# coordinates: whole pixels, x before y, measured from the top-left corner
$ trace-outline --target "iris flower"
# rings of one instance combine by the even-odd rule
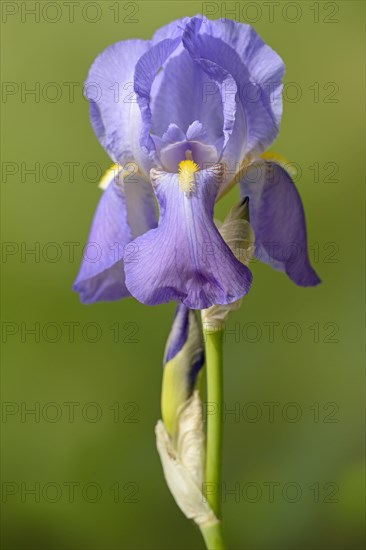
[[[84,303],[124,298],[131,295],[144,304],[154,305],[174,300],[192,309],[202,309],[236,302],[250,290],[252,276],[249,268],[240,261],[222,237],[214,221],[214,205],[234,184],[239,186],[242,201],[249,199],[250,222],[254,231],[256,253],[259,258],[285,273],[299,286],[312,286],[320,282],[308,259],[305,218],[301,200],[291,176],[276,157],[263,155],[277,136],[282,113],[282,81],[285,68],[282,60],[250,26],[229,20],[212,21],[199,16],[174,21],[158,30],[151,40],[126,40],[108,47],[95,61],[90,70],[85,87],[90,104],[91,123],[100,142],[115,164],[100,201],[88,240],[100,251],[95,262],[85,257],[74,287]]]

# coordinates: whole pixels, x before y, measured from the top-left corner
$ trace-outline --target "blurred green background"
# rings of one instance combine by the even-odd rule
[[[71,289],[100,192],[92,162],[106,169],[111,164],[90,127],[87,102],[81,97],[82,83],[93,60],[107,46],[124,38],[149,38],[157,28],[176,18],[210,9],[215,19],[225,14],[225,3],[184,1],[75,2],[73,23],[67,2],[7,2],[2,2],[2,78],[6,85],[3,96],[2,193],[3,282],[2,289],[3,366],[2,371],[2,547],[7,550],[203,549],[199,531],[184,518],[167,490],[155,446],[154,426],[159,416],[162,355],[175,304],[150,308],[131,300],[83,307]],[[364,79],[364,3],[359,1],[305,2],[225,2],[230,17],[249,22],[286,61],[288,89],[281,131],[273,148],[302,167],[297,182],[306,210],[312,261],[324,284],[314,289],[297,288],[284,275],[254,261],[254,285],[243,306],[229,321],[225,357],[225,398],[227,408],[236,411],[225,418],[223,509],[229,545],[233,550],[332,549],[360,549],[364,547],[364,385],[363,362],[364,334],[364,231]],[[235,198],[235,190],[218,206],[218,217],[223,216]],[[24,92],[39,85],[39,97]],[[25,171],[36,167],[40,178]],[[41,10],[38,18],[26,9]],[[74,165],[74,179],[68,176]]]

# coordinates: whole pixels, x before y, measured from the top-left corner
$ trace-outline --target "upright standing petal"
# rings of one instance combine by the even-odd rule
[[[198,18],[194,18],[187,26],[183,35],[182,41],[184,46],[190,54],[195,63],[201,67],[204,72],[208,75],[217,86],[221,99],[223,114],[223,128],[224,140],[223,147],[225,147],[234,127],[236,112],[236,102],[238,90],[235,80],[229,72],[219,63],[210,59],[205,58],[201,56],[201,52],[199,48],[199,41],[193,38],[196,38],[195,33],[198,33],[201,27],[202,20]],[[193,26],[193,32],[190,31]]]
[[[282,82],[285,71],[285,66],[283,60],[271,47],[267,45],[253,27],[230,19],[224,20],[206,20],[209,30],[208,34],[222,41],[236,51],[241,61],[247,69],[250,76],[251,84],[247,90],[241,88],[241,96],[243,101],[252,102],[257,101],[263,104],[269,116],[268,121],[276,134],[277,133],[282,115]]]
[[[196,121],[200,121],[207,131],[210,142],[214,146],[223,135],[223,119],[221,98],[217,85],[192,58],[187,51],[183,50],[179,55],[171,56],[163,69],[159,74],[152,98],[152,132],[161,137],[172,122],[177,125],[186,133],[190,125]]]
[[[151,174],[152,183],[159,203],[160,218],[158,227],[132,242],[136,249],[135,262],[126,262],[125,266],[127,287],[133,296],[142,302],[151,305],[167,302],[171,300],[180,301],[192,309],[203,309],[215,304],[224,304],[233,302],[248,292],[251,284],[251,274],[247,267],[238,261],[222,238],[213,221],[214,205],[223,176],[221,167],[217,165],[209,169],[196,172],[192,181],[193,189],[187,192],[182,190],[178,174],[167,173],[153,170]]]
[[[155,44],[167,38],[174,39],[181,36],[182,31],[188,22],[190,21],[190,17],[183,17],[185,18],[178,19],[171,22],[158,29],[154,34],[152,39],[152,43]]]
[[[123,257],[133,261],[135,250],[133,246],[127,247],[131,240],[156,226],[156,221],[154,197],[151,185],[137,174],[127,174],[120,173],[115,175],[112,181],[104,192],[98,206],[93,222],[80,271],[73,287],[75,291],[79,293],[82,303],[92,303],[98,301],[113,301],[130,295],[125,283]]]
[[[236,123],[222,158],[232,168],[234,163],[237,171],[245,157],[249,155],[260,154],[273,142],[278,132],[282,106],[281,89],[284,70],[284,65],[280,57],[268,47],[254,30],[250,26],[226,20],[210,21],[205,18],[195,17],[186,25],[183,40],[184,45],[192,57],[202,63],[212,62],[227,72],[235,82],[237,91],[235,98],[238,102],[235,119]],[[235,91],[227,85],[227,81],[223,83],[221,94],[225,97],[226,102],[230,102]]]
[[[150,103],[151,89],[155,78],[158,71],[181,42],[181,37],[179,36],[173,39],[167,38],[156,44],[143,55],[136,64],[134,75],[134,89],[136,93],[138,104],[140,108],[142,120],[142,126],[140,138],[140,145],[143,151],[149,152],[155,163],[158,161],[154,142],[150,134],[152,121],[152,117]]]
[[[276,269],[283,271],[297,284],[301,286],[315,286],[321,281],[310,264],[307,248],[307,236],[304,209],[297,189],[289,174],[277,163],[261,160],[251,164],[247,170],[240,184],[242,197],[249,197],[250,222],[254,230],[255,236],[256,254],[258,258],[271,265]]]
[[[115,44],[109,47],[98,56],[90,69],[85,85],[85,94],[90,103],[90,115],[93,128],[100,142],[114,161],[123,164],[135,160],[147,173],[150,168],[147,157],[142,155],[139,148],[139,138],[141,126],[141,116],[134,93],[133,82],[134,69],[138,60],[150,47],[150,42],[142,40],[127,40]]]

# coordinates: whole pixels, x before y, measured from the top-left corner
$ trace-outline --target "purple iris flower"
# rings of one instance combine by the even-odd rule
[[[95,261],[85,258],[74,286],[84,303],[118,299],[132,295],[145,304],[152,305],[175,300],[193,309],[204,309],[216,304],[229,304],[243,297],[249,290],[252,278],[248,267],[239,261],[221,236],[214,222],[214,207],[217,200],[239,180],[242,198],[249,197],[250,220],[254,230],[258,257],[285,272],[295,283],[305,286],[316,285],[319,280],[308,259],[305,219],[300,197],[290,176],[278,163],[259,158],[277,137],[282,111],[281,93],[284,63],[250,26],[228,20],[212,21],[198,16],[175,21],[158,30],[150,41],[126,40],[109,47],[96,59],[90,70],[86,83],[86,94],[89,100],[92,126],[101,144],[119,167],[103,194],[94,219],[89,239],[99,249]],[[158,204],[159,218],[157,223],[155,198]]]

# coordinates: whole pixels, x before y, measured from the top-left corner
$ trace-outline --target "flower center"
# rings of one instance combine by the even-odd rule
[[[197,164],[200,170],[204,166],[208,166],[217,162],[218,158],[218,153],[216,147],[212,146],[196,141],[183,141],[171,143],[160,149],[159,154],[161,166],[168,172],[178,173],[180,164],[186,160],[190,160]]]
[[[179,182],[181,191],[188,193],[194,190],[195,185],[195,181],[194,174],[200,169],[199,165],[195,163],[192,159],[187,157],[192,157],[191,151],[186,151],[186,160],[181,161],[179,164]]]

